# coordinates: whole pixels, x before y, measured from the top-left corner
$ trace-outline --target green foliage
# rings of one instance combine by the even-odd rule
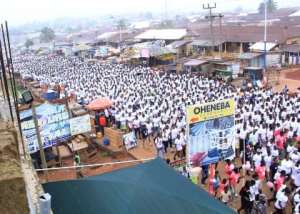
[[[50,42],[54,40],[55,36],[54,30],[48,27],[44,27],[41,31],[40,38],[40,42]]]
[[[166,20],[162,22],[161,23],[159,27],[164,28],[170,28],[174,27],[174,22],[171,20]]]
[[[24,45],[25,45],[25,46],[28,50],[29,47],[34,45],[33,41],[29,39],[27,39]]]
[[[267,0],[267,12],[270,13],[271,13],[277,10],[278,6],[276,1],[274,0]],[[264,14],[265,9],[265,5],[264,1],[260,3],[258,10],[259,14]]]
[[[118,20],[117,24],[117,28],[122,30],[127,28],[128,26],[128,24],[126,20],[125,19],[122,19]]]

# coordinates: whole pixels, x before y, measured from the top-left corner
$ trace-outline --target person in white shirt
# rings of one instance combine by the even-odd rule
[[[161,134],[158,134],[158,135],[155,139],[154,141],[156,146],[158,158],[159,157],[163,159],[164,157],[164,148],[162,140],[162,138]]]
[[[182,143],[182,138],[181,140],[180,135],[177,135],[177,136],[174,142],[175,143],[176,151],[173,158],[174,158],[175,161],[178,156],[181,160],[182,156],[182,152],[183,148]]]
[[[276,197],[276,201],[274,205],[276,212],[277,213],[284,213],[284,211],[287,205],[287,203],[289,199],[290,191],[287,187],[282,187],[285,189],[281,189],[277,192]]]

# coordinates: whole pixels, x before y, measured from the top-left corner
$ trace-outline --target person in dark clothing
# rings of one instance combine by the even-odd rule
[[[250,214],[253,206],[253,203],[250,198],[251,197],[250,188],[250,183],[248,180],[242,189],[241,189],[239,194],[241,198],[241,206],[238,210],[238,213],[240,213],[243,209],[246,214]]]
[[[202,165],[202,175],[201,182],[204,186],[206,180],[208,177],[209,165]]]
[[[272,162],[270,166],[270,181],[272,181],[273,183],[275,174],[277,172],[279,164],[278,165],[278,160],[276,157]]]

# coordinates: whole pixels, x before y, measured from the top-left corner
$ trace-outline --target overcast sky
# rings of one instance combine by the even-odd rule
[[[43,21],[57,18],[70,17],[85,17],[121,13],[142,12],[146,12],[148,11],[158,13],[164,13],[165,1],[167,1],[167,11],[177,12],[200,11],[203,3],[212,2],[216,2],[219,10],[223,11],[236,8],[240,6],[248,10],[255,10],[262,0],[0,0],[1,4],[0,9],[0,21],[7,20],[12,25],[16,25],[34,21]],[[277,0],[279,7],[296,6],[300,6],[300,0]]]

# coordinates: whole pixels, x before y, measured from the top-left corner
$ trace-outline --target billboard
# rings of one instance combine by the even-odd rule
[[[235,104],[234,99],[227,99],[225,100],[190,106],[187,109],[187,115],[188,145],[187,143],[188,164],[194,166],[206,165],[218,162],[220,160],[233,158],[235,154],[235,128],[234,124]]]
[[[91,132],[91,126],[90,115],[88,114],[86,115],[85,115],[73,118],[70,119],[70,129],[72,137],[74,135],[90,132]]]
[[[50,147],[54,145],[58,142],[65,140],[71,136],[70,129],[69,116],[64,105],[42,104],[36,108],[36,114],[39,126],[39,129],[41,137],[42,144],[44,148]],[[28,148],[29,153],[33,153],[39,150],[39,147],[33,118],[32,113],[32,108],[24,111],[20,112],[21,125],[24,141]]]

